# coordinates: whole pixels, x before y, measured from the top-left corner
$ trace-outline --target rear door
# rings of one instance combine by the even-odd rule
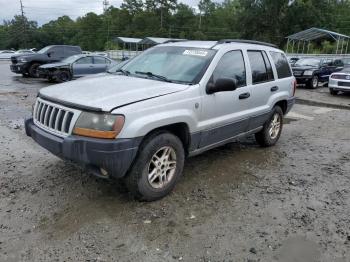
[[[93,68],[94,73],[101,73],[106,71],[110,63],[111,62],[107,59],[103,57],[99,56],[94,56],[94,70]]]
[[[94,69],[93,58],[89,56],[78,59],[75,63],[74,61],[72,68],[73,68],[73,75],[76,76],[81,76],[94,73]]]
[[[205,147],[219,143],[246,132],[249,121],[250,97],[250,88],[247,84],[246,77],[246,65],[242,50],[233,50],[225,53],[218,62],[209,81],[215,83],[216,80],[220,78],[230,78],[237,81],[238,87],[236,90],[227,92],[220,92],[212,94],[204,94],[202,101],[201,124],[204,130],[201,135],[200,147]]]
[[[275,80],[270,60],[267,54],[264,50],[247,50],[251,71],[252,82],[251,91],[252,96],[251,99],[253,106],[252,118],[249,124],[249,130],[262,126],[267,119],[269,115],[270,111],[269,104],[269,99],[273,93],[278,92],[279,88],[280,88],[274,80]]]

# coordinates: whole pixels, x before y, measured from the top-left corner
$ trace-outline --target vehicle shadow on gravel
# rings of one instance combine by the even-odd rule
[[[39,229],[51,238],[63,238],[78,231],[83,227],[100,221],[111,220],[126,224],[137,225],[153,221],[152,223],[161,223],[166,222],[165,228],[172,228],[170,221],[176,221],[176,217],[180,220],[191,218],[192,214],[196,213],[198,219],[203,222],[216,214],[218,209],[217,202],[224,202],[228,200],[232,191],[239,189],[242,184],[252,184],[258,180],[257,171],[265,168],[272,164],[278,158],[278,154],[271,150],[261,149],[256,144],[254,138],[249,138],[243,141],[226,145],[189,159],[186,163],[183,176],[172,194],[161,200],[149,203],[135,201],[120,183],[96,178],[88,175],[83,171],[68,163],[61,161],[49,168],[56,171],[50,173],[48,179],[59,185],[52,187],[51,196],[51,202],[60,199],[62,204],[52,213],[39,218]],[[158,236],[153,230],[143,232],[149,240]]]

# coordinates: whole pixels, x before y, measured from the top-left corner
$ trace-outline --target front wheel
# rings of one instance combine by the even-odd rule
[[[160,132],[148,137],[140,146],[138,155],[131,169],[125,179],[125,183],[131,193],[138,199],[148,201],[153,201],[162,198],[171,192],[182,173],[185,156],[183,145],[179,138],[172,134],[167,132]]]
[[[72,74],[68,71],[60,71],[59,73],[58,71],[56,78],[59,83],[66,82],[72,80]]]
[[[267,147],[275,145],[279,139],[282,131],[283,123],[283,113],[282,109],[278,106],[275,106],[273,110],[272,114],[268,121],[264,124],[263,128],[260,132],[255,134],[255,137],[258,144],[264,147]]]
[[[313,76],[311,80],[310,87],[313,89],[317,89],[319,84],[319,80],[318,76]]]
[[[32,63],[34,64],[30,65],[29,69],[28,72],[29,70],[29,75],[34,78],[38,78],[39,77],[38,70],[38,69],[40,65],[39,63]]]

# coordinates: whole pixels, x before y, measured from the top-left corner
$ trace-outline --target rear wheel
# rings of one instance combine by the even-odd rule
[[[338,91],[333,90],[335,89],[330,88],[329,90],[331,95],[337,95],[338,93]]]
[[[29,68],[29,75],[34,78],[38,78],[39,76],[38,71],[38,67],[41,65],[38,63],[33,63]]]
[[[310,87],[313,89],[317,89],[319,84],[319,80],[318,76],[313,76],[310,83]]]
[[[152,201],[162,198],[171,192],[182,173],[185,156],[183,145],[179,138],[172,134],[165,132],[156,133],[145,140],[140,147],[138,155],[131,169],[125,179],[126,185],[131,193],[137,198],[141,200]]]
[[[275,106],[272,114],[268,121],[264,124],[263,128],[260,132],[255,134],[255,137],[258,144],[264,147],[274,146],[279,139],[282,131],[283,123],[283,113],[282,109],[278,106]]]
[[[70,72],[68,71],[61,71],[57,73],[57,77],[56,77],[58,82],[66,82],[72,80],[72,76]]]

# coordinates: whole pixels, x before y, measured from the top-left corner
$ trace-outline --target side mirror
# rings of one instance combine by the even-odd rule
[[[219,92],[223,92],[232,91],[236,90],[238,88],[236,80],[229,78],[218,78],[215,83],[213,81],[209,81],[209,82],[206,87],[206,92],[207,94],[211,94]]]

